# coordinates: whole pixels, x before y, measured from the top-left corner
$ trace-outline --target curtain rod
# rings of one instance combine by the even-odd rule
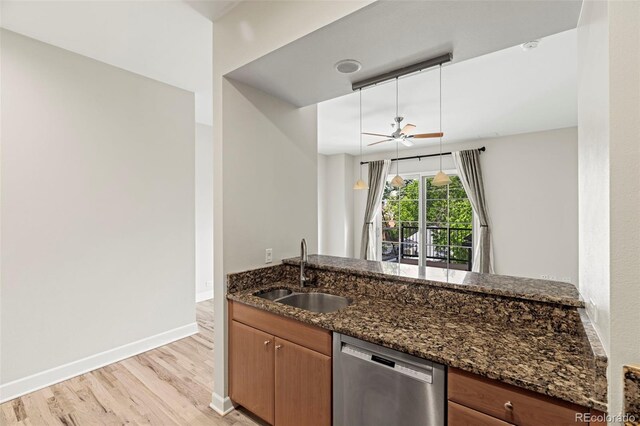
[[[421,158],[436,157],[442,155],[450,155],[453,153],[451,152],[443,152],[442,154],[438,153],[434,154],[419,155],[407,157],[402,157],[394,159],[391,159],[392,162],[395,161],[411,160],[416,159],[420,160]],[[480,152],[483,152],[487,149],[484,146],[476,149]],[[361,161],[360,165],[370,164],[370,161]]]

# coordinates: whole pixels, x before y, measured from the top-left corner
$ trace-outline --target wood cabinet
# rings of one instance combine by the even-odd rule
[[[283,339],[276,338],[275,355],[275,425],[282,426],[315,425],[331,425],[331,357],[319,353]]]
[[[229,352],[234,355],[229,361],[230,398],[235,402],[246,407],[251,407],[252,412],[266,421],[273,424],[274,420],[274,349],[275,340],[273,336],[235,321],[231,321],[229,332]]]
[[[513,424],[508,423],[483,413],[450,401],[448,403],[448,424],[458,426],[509,426]]]
[[[576,421],[582,417],[577,414],[589,413],[589,409],[557,399],[456,369],[450,367],[448,373],[449,426],[482,425],[502,425],[535,426],[543,425],[566,426],[585,425],[590,423],[584,421]]]
[[[243,406],[267,422],[279,426],[329,426],[331,422],[332,363],[331,356],[331,332],[319,328],[238,303],[229,302],[229,392],[232,402]]]

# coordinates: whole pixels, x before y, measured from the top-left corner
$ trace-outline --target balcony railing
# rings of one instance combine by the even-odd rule
[[[428,226],[426,230],[426,235],[423,254],[427,266],[466,270],[472,270],[472,227],[446,227]],[[418,243],[419,227],[400,224],[399,229],[401,238],[399,243],[389,244],[391,241],[383,241],[383,260],[395,262],[415,264],[419,264]]]

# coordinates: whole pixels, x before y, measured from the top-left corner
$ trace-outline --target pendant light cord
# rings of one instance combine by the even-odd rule
[[[398,160],[399,156],[400,157],[398,149],[399,144],[397,138],[396,141],[396,175],[400,176],[400,163]],[[398,89],[398,77],[396,77],[396,117],[398,116],[399,112],[398,97],[398,93],[401,89]],[[398,123],[398,130],[400,127],[400,123]]]
[[[398,117],[399,113],[399,94],[398,77],[396,77],[396,117]],[[399,143],[397,139],[396,140],[396,173],[399,177],[399,160],[398,162],[399,154]],[[400,125],[398,121],[398,129]]]
[[[399,177],[399,159],[398,161],[399,155],[399,144],[396,140],[396,173]]]
[[[399,90],[398,83],[398,79],[396,76],[396,117],[400,116],[399,115]],[[398,124],[399,126],[399,123]]]
[[[442,134],[442,64],[440,64],[439,69],[439,133]],[[440,171],[442,171],[442,136],[439,137],[440,153]]]
[[[360,126],[360,136],[359,134],[360,142],[360,161],[362,164],[362,110],[362,89],[359,89],[359,104]],[[359,170],[359,175],[361,181],[362,179],[362,165],[361,163]]]

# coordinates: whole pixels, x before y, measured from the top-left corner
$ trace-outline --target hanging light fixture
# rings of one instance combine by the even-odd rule
[[[360,124],[360,157],[359,162],[362,163],[362,89],[359,89],[359,102]],[[363,181],[362,176],[362,164],[359,164],[359,178],[356,182],[353,187],[354,190],[363,190],[369,188],[367,184]]]
[[[435,176],[432,181],[432,185],[437,186],[445,186],[451,184],[451,179],[447,174],[442,171],[442,137],[441,135],[439,139],[440,153],[439,159],[440,161],[440,170]],[[439,66],[439,78],[440,94],[439,98],[440,106],[439,120],[440,134],[442,135],[442,63]]]
[[[400,188],[404,186],[404,180],[399,174],[399,141],[400,140],[396,139],[396,176],[391,180],[391,185],[396,188]],[[398,96],[398,79],[396,76],[396,117],[400,116],[399,115]]]

